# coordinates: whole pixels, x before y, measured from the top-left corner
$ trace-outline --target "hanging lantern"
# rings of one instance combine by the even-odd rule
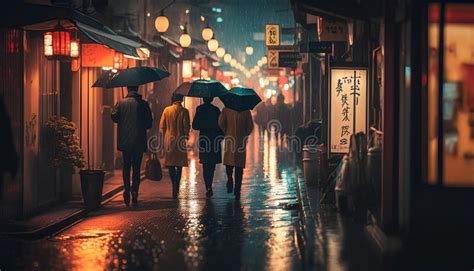
[[[227,52],[224,56],[224,61],[227,63],[231,62],[232,58],[230,54],[228,53]]]
[[[263,64],[267,64],[267,62],[268,60],[266,55],[261,58]]]
[[[208,41],[212,39],[213,37],[213,31],[209,26],[208,24],[204,29],[203,27],[202,34],[202,38],[206,41]]]
[[[214,52],[218,49],[219,45],[218,41],[216,41],[218,40],[214,38],[216,37],[212,37],[212,39],[208,41],[208,47],[209,51]]]
[[[221,47],[219,47],[216,51],[217,56],[220,58],[224,57],[225,53],[225,49]]]
[[[58,23],[54,31],[49,32],[45,32],[43,36],[44,40],[44,54],[48,59],[55,60],[59,60],[68,59],[71,55],[71,42],[70,33],[67,31]]]
[[[234,59],[233,58],[230,62],[230,64],[232,67],[236,67],[235,66],[237,63],[238,62]]]
[[[160,14],[161,15],[157,17],[155,21],[155,26],[156,30],[160,33],[162,33],[166,32],[169,27],[169,22],[168,18],[164,15],[164,11],[162,10]]]
[[[253,47],[252,47],[249,45],[247,45],[245,51],[246,49],[246,54],[248,55],[252,55],[254,50]]]
[[[190,46],[191,42],[191,37],[187,32],[187,25],[186,23],[183,30],[183,34],[180,36],[179,40],[181,47],[186,48]]]

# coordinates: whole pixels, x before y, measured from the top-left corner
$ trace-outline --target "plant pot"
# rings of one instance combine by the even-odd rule
[[[81,170],[80,172],[81,186],[82,194],[85,206],[88,209],[93,209],[99,207],[101,203],[103,187],[105,172],[104,170]]]

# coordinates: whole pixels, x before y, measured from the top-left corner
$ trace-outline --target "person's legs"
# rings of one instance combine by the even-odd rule
[[[123,170],[122,170],[124,186],[124,191],[123,195],[124,199],[124,203],[128,206],[130,201],[130,172],[132,160],[132,156],[130,152],[124,152],[122,153],[123,159]]]
[[[236,198],[236,199],[240,199],[240,194],[242,182],[243,176],[243,168],[241,167],[235,167],[235,183],[234,194]]]
[[[140,152],[133,155],[132,160],[132,167],[133,171],[132,176],[132,202],[133,204],[137,204],[138,200],[138,194],[140,182],[140,172],[143,153]]]
[[[227,184],[227,191],[228,193],[232,193],[233,191],[233,172],[234,168],[235,167],[226,165]]]
[[[210,197],[213,194],[212,189],[212,185],[216,164],[212,163],[204,163],[203,166],[203,173],[206,189],[206,196]]]
[[[182,167],[168,166],[170,177],[172,182],[173,194],[173,198],[175,198],[176,199],[178,197],[179,185],[181,177],[182,171]]]

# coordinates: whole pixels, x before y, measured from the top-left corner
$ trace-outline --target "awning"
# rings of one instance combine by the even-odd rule
[[[113,35],[99,30],[82,23],[76,21],[76,25],[79,30],[92,40],[96,42],[107,46],[123,54],[132,56],[137,57],[141,57],[136,50],[144,46],[139,43],[118,35]]]
[[[58,22],[67,29],[76,28],[93,41],[109,47],[123,54],[139,58],[144,56],[138,52],[139,48],[145,47],[142,44],[119,35],[105,25],[93,18],[77,11],[68,8],[53,6],[26,4],[18,4],[20,5],[8,6],[7,8],[0,10],[0,26],[7,27],[18,27],[26,30],[39,31],[43,31],[52,29],[56,26]]]

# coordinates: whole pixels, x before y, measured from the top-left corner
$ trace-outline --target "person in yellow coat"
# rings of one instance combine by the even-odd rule
[[[165,162],[164,165],[168,167],[173,189],[173,198],[177,199],[178,195],[180,182],[182,171],[182,167],[187,167],[188,165],[187,149],[186,142],[188,138],[190,129],[190,120],[189,111],[181,105],[184,97],[182,94],[172,94],[172,104],[164,109],[160,122],[160,129],[164,137]]]
[[[224,108],[219,118],[219,125],[224,134],[224,156],[223,163],[226,167],[227,181],[227,192],[230,193],[234,192],[235,198],[239,201],[243,174],[243,169],[246,163],[246,146],[247,140],[253,129],[253,122],[250,110],[239,112],[228,108]],[[233,183],[234,168],[235,170],[235,188]]]

